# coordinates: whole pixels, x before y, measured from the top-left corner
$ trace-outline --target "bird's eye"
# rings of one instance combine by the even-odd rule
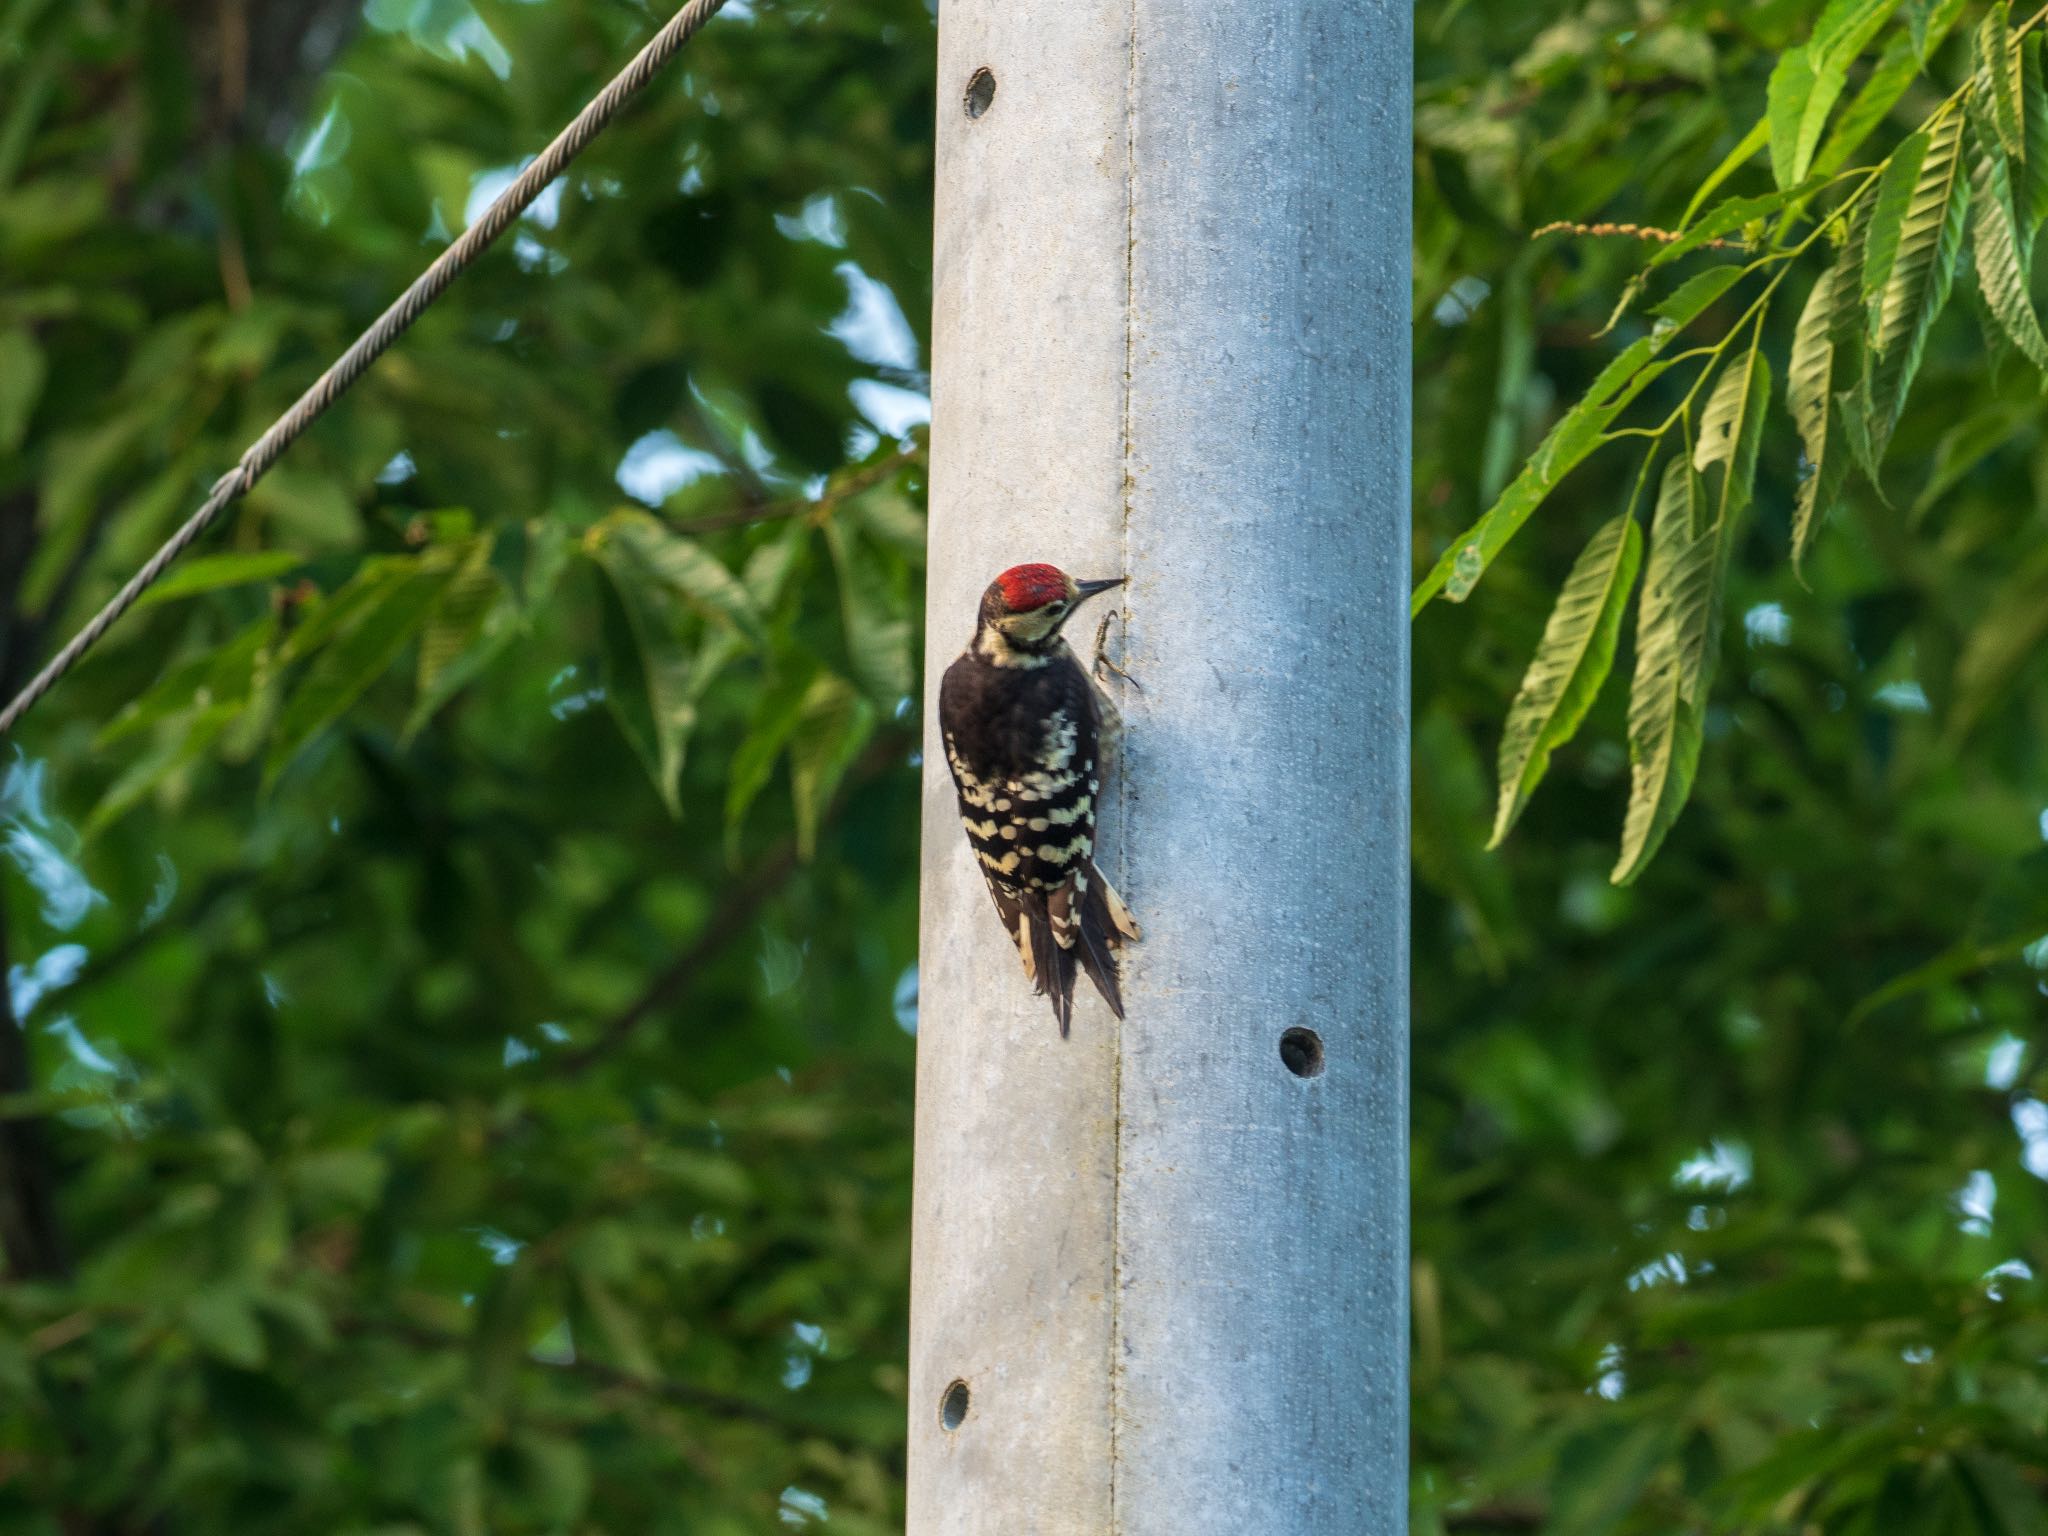
[[[1057,616],[1065,611],[1067,605],[1062,599],[1049,604],[1046,611],[1051,615]]]

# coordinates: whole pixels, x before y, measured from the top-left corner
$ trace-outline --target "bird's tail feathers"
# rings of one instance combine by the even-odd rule
[[[1117,1019],[1125,1018],[1115,951],[1126,942],[1139,938],[1139,930],[1124,902],[1090,862],[1082,872],[1085,883],[1077,894],[1071,885],[1055,890],[1049,899],[998,895],[998,906],[1016,944],[1027,976],[1038,993],[1050,997],[1062,1037],[1069,1035],[1077,971],[1085,971]]]

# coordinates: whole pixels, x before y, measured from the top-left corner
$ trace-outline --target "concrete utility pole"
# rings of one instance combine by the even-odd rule
[[[1407,1308],[1407,667],[1411,6],[1394,0],[943,0],[940,22],[934,419],[909,1470],[909,1536],[1382,1536],[1405,1532]],[[939,674],[968,637],[979,590],[1007,564],[1047,559],[1082,577],[1130,574],[1109,646],[1143,690],[1111,680],[1127,729],[1101,861],[1146,930],[1123,963],[1129,1020],[1120,1027],[1085,986],[1067,1042],[1023,977],[957,823],[933,718]]]

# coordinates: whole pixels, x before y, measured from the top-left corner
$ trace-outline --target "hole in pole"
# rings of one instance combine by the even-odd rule
[[[985,66],[975,69],[969,80],[964,95],[964,113],[970,120],[977,119],[987,111],[996,93],[996,80],[991,70]]]
[[[1304,1027],[1292,1027],[1283,1032],[1279,1044],[1281,1059],[1288,1070],[1297,1077],[1310,1078],[1320,1075],[1324,1071],[1325,1062],[1323,1042],[1315,1031]]]
[[[940,1407],[940,1421],[943,1429],[949,1432],[958,1430],[967,1416],[970,1407],[971,1395],[968,1383],[963,1379],[955,1379],[946,1388],[942,1396]]]

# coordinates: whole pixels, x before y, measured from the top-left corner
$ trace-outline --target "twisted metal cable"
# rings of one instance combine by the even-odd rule
[[[249,491],[294,440],[367,370],[370,366],[609,124],[617,112],[723,7],[727,0],[690,0],[485,210],[241,457],[236,467],[218,479],[204,503],[29,683],[0,715],[2,738],[215,521],[226,508]]]

